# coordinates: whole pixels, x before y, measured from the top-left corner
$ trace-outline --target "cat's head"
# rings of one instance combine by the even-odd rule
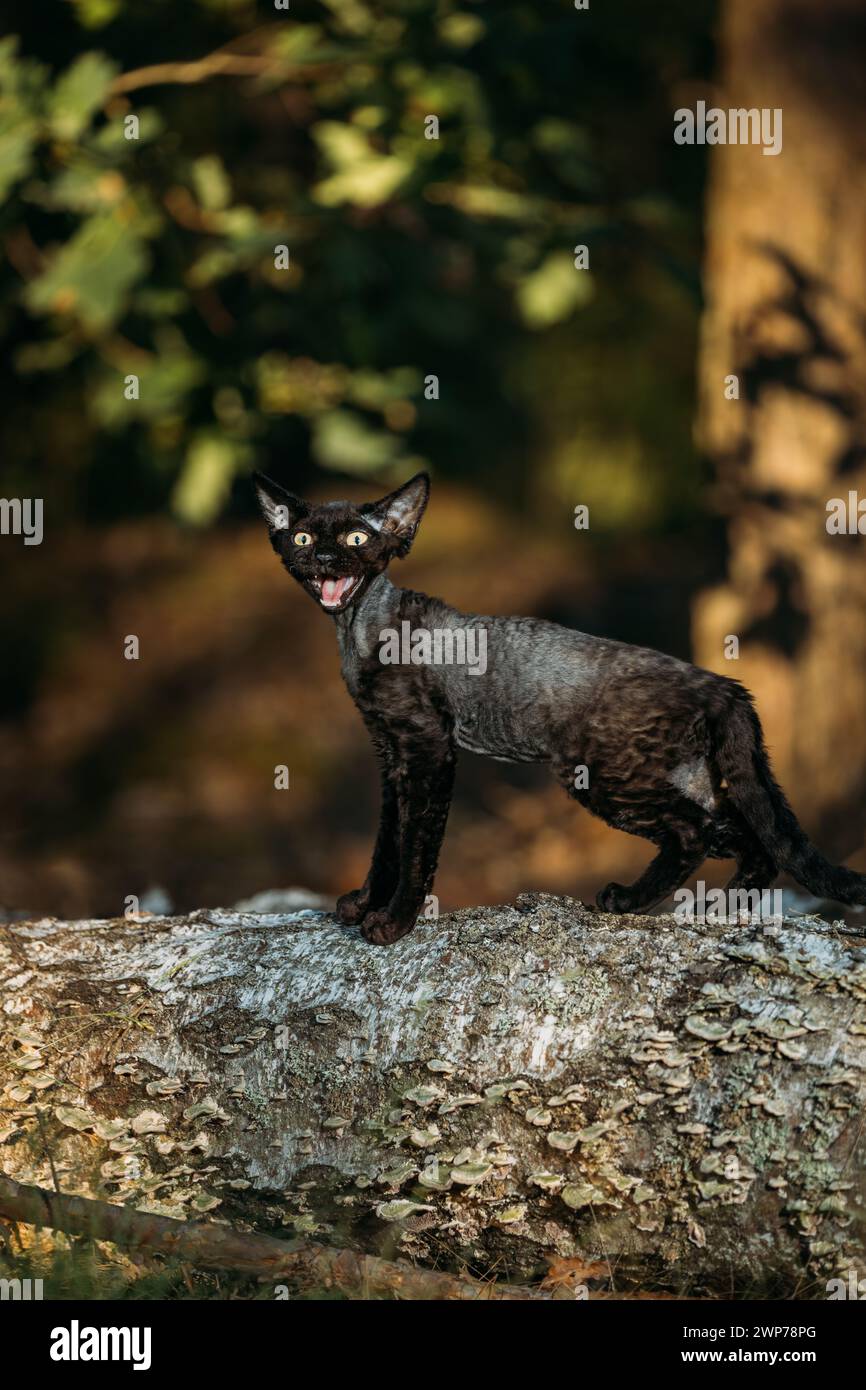
[[[357,601],[372,579],[384,571],[392,558],[408,554],[429,496],[429,476],[422,472],[395,491],[377,501],[356,505],[343,501],[318,504],[303,501],[260,473],[253,476],[261,509],[268,524],[270,540],[286,569],[328,613],[341,613]]]

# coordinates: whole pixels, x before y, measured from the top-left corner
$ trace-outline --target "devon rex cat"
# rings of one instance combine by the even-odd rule
[[[383,810],[367,882],[338,900],[337,915],[375,944],[393,943],[412,929],[433,881],[451,798],[457,746],[507,761],[546,763],[571,796],[613,826],[655,842],[659,852],[633,885],[607,884],[596,897],[599,908],[613,912],[643,912],[677,889],[707,857],[736,859],[738,869],[728,888],[766,889],[783,869],[814,893],[848,903],[866,903],[866,877],[827,862],[805,836],[771,771],[750,694],[738,683],[655,651],[585,634],[534,618],[463,615],[440,600],[394,586],[385,573],[391,559],[407,555],[429,498],[429,478],[421,473],[383,499],[358,506],[340,500],[320,505],[302,501],[260,474],[254,479],[272,544],[287,570],[334,620],[344,678],[372,737],[381,765]]]

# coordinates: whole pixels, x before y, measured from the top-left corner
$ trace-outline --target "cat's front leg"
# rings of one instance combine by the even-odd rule
[[[373,944],[382,945],[394,943],[413,929],[433,883],[452,795],[456,755],[450,739],[444,736],[423,750],[414,745],[411,756],[405,759],[398,783],[399,837],[399,877],[393,895],[386,907],[367,912],[361,924],[362,935]]]
[[[338,918],[345,925],[356,925],[363,917],[368,910],[370,901],[369,878],[360,889],[351,890],[337,898],[335,911]]]
[[[360,889],[351,890],[337,899],[336,914],[341,922],[347,925],[358,925],[369,911],[387,904],[395,891],[399,876],[399,816],[396,780],[390,756],[380,751],[381,762],[381,806],[379,827],[370,868],[366,880]]]

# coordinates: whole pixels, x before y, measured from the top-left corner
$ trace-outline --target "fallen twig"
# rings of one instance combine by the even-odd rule
[[[334,1289],[351,1297],[414,1300],[496,1300],[549,1301],[551,1292],[452,1275],[313,1243],[283,1241],[269,1235],[236,1231],[231,1227],[208,1222],[186,1222],[96,1200],[53,1193],[0,1175],[0,1217],[106,1241],[127,1249],[170,1256],[208,1270],[227,1270],[275,1282],[290,1281],[308,1288]]]

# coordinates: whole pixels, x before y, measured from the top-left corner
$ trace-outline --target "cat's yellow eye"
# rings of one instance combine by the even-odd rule
[[[308,546],[312,544],[312,537],[309,533],[302,531],[295,533],[293,538],[294,544],[300,546]]]
[[[348,533],[345,539],[346,546],[359,546],[365,544],[369,538],[368,533],[361,530],[355,530]]]

